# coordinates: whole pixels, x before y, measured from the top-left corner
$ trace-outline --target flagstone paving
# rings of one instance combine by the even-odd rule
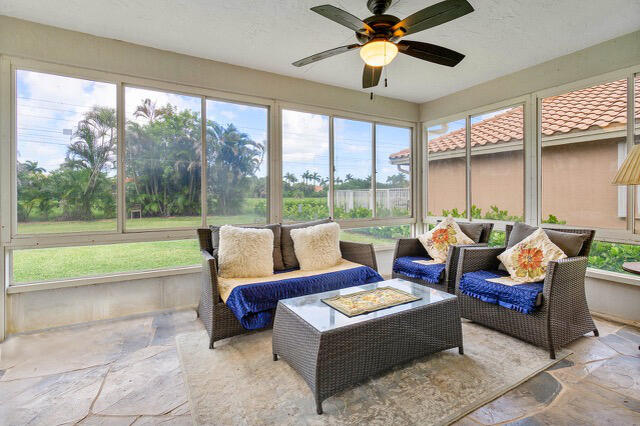
[[[192,425],[185,386],[175,346],[175,335],[203,328],[193,311],[178,311],[128,319],[90,324],[10,337],[0,347],[0,425],[52,425],[56,424],[103,425]],[[640,424],[640,329],[597,319],[601,337],[583,337],[569,346],[574,353],[554,366],[458,421],[457,425],[500,424],[529,425],[564,424]]]

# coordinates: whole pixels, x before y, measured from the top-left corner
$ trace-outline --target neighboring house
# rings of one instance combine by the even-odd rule
[[[542,117],[542,212],[544,220],[553,215],[571,225],[610,228],[624,228],[626,224],[626,188],[614,186],[610,183],[626,154],[626,80],[620,80],[544,99]],[[472,204],[482,209],[482,215],[494,205],[514,216],[523,216],[523,107],[518,106],[472,124],[471,135],[471,182]],[[428,146],[429,199],[428,210],[432,215],[441,215],[443,210],[465,210],[465,128],[447,131],[446,125],[435,129],[441,136],[429,137]],[[389,155],[390,161],[400,167],[409,164],[409,149]],[[636,124],[640,116],[640,106],[636,97]],[[636,79],[636,93],[640,93],[640,81]]]

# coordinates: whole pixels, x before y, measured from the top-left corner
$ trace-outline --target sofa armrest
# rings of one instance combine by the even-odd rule
[[[447,291],[451,293],[455,292],[455,279],[457,275],[457,271],[458,263],[460,259],[460,255],[463,248],[476,247],[487,247],[487,243],[476,243],[470,244],[454,245],[450,246],[447,257],[444,275],[444,279],[446,284]]]
[[[546,300],[554,300],[554,302],[577,300],[579,296],[584,294],[585,280],[588,258],[583,256],[578,256],[549,262],[547,269],[547,273],[544,282],[543,295]]]
[[[462,247],[460,252],[455,280],[455,290],[458,291],[460,280],[463,274],[470,272],[481,270],[496,270],[500,262],[497,258],[497,256],[506,250],[506,247]]]
[[[377,261],[373,244],[360,243],[344,241],[340,241],[340,247],[342,258],[357,263],[368,266],[377,271]]]
[[[214,304],[219,301],[218,286],[218,279],[217,275],[218,267],[217,262],[217,253],[211,254],[205,250],[200,250],[203,257],[202,264],[202,284],[201,303],[210,303]]]
[[[394,254],[394,261],[398,258],[408,256],[425,257],[429,257],[424,247],[420,241],[416,238],[401,238],[397,240],[395,249]]]

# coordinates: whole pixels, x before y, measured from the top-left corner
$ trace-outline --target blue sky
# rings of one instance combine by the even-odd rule
[[[327,116],[286,110],[283,113],[283,174],[290,172],[298,177],[307,170],[317,173],[323,178],[327,178],[329,174],[329,120]],[[372,124],[367,122],[337,118],[334,121],[335,176],[344,179],[348,173],[357,178],[365,178],[372,174]],[[389,155],[409,147],[411,140],[411,129],[384,125],[378,125],[376,130],[377,134],[377,178],[379,182],[386,182],[387,177],[398,173],[397,167],[389,162]]]
[[[28,160],[37,162],[48,171],[54,170],[64,161],[71,138],[65,133],[65,129],[75,130],[84,113],[96,105],[116,108],[116,86],[112,84],[20,70],[17,73],[17,116],[18,160],[22,162]],[[327,116],[284,110],[283,115],[283,174],[289,172],[299,177],[307,170],[318,173],[325,179],[329,174],[329,121]],[[371,123],[344,119],[335,119],[335,176],[343,178],[348,174],[361,178],[371,175]],[[231,123],[255,140],[267,144],[268,112],[266,108],[212,100],[207,100],[207,118],[225,125]],[[377,125],[377,157],[378,181],[385,182],[387,177],[398,173],[397,168],[389,163],[389,155],[410,146],[410,129]],[[127,120],[138,120],[132,115],[136,108],[147,97],[159,107],[169,103],[182,109],[200,112],[200,98],[191,96],[133,87],[127,87],[125,91],[125,116]],[[266,157],[258,172],[258,176],[266,176],[267,162]]]
[[[83,113],[89,111],[95,104],[115,108],[116,104],[116,86],[112,84],[95,82],[27,71],[17,70],[17,139],[18,160],[22,162],[29,160],[38,162],[39,166],[49,171],[56,169],[64,161],[71,136],[63,134],[65,129],[76,130],[77,123],[82,119]]]

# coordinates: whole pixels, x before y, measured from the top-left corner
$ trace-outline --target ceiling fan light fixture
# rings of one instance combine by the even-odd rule
[[[360,47],[360,56],[367,65],[377,67],[388,65],[398,54],[398,48],[395,44],[385,40],[373,40]]]

